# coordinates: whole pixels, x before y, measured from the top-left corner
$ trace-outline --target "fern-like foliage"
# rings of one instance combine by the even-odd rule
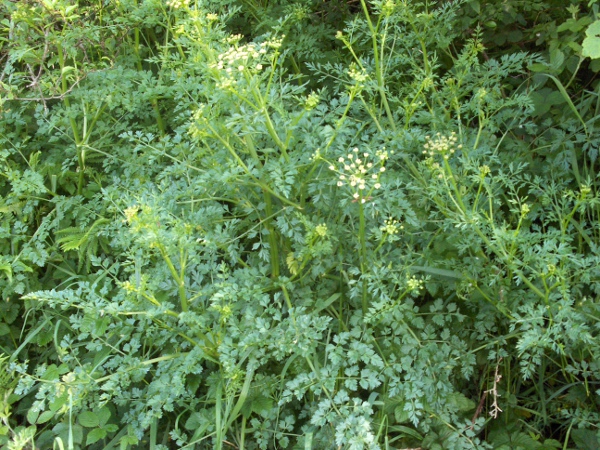
[[[97,253],[99,245],[103,245],[101,238],[101,231],[111,220],[104,218],[100,218],[93,223],[90,227],[84,230],[78,227],[71,227],[65,228],[57,232],[57,235],[62,236],[57,239],[57,243],[59,244],[62,251],[67,252],[75,250],[78,252],[78,270],[81,270],[85,263],[85,271],[89,273],[91,264],[91,257]]]

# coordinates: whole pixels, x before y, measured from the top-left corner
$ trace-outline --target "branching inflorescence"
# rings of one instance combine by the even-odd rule
[[[373,191],[381,188],[380,177],[385,170],[385,163],[389,157],[389,155],[385,148],[377,151],[374,159],[369,152],[360,153],[358,148],[354,148],[347,156],[338,158],[338,168],[333,164],[329,165],[329,169],[337,173],[338,177],[337,186],[341,187],[346,185],[351,187],[352,195],[355,200],[364,203],[369,199]]]
[[[236,74],[242,74],[247,71],[251,73],[257,73],[261,71],[265,65],[271,65],[275,56],[273,50],[276,53],[281,46],[285,37],[269,39],[261,43],[252,42],[239,46],[238,44],[242,37],[241,35],[233,35],[227,41],[234,45],[223,53],[218,55],[218,61],[211,66],[222,72],[224,76],[219,85],[223,89],[231,88],[236,81]]]

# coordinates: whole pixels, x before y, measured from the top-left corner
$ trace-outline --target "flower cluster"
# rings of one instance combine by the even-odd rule
[[[327,234],[327,225],[323,223],[316,226],[315,229],[316,234],[321,237],[325,237]]]
[[[312,110],[318,106],[320,100],[320,96],[316,93],[315,92],[311,92],[306,98],[304,102],[304,108],[308,111]]]
[[[424,287],[424,280],[422,279],[418,279],[417,277],[413,276],[409,278],[407,278],[407,286],[409,290],[414,292],[422,290]]]
[[[235,73],[242,73],[248,70],[254,73],[259,72],[264,68],[263,64],[268,64],[272,63],[268,57],[271,49],[278,50],[281,46],[284,37],[271,39],[261,43],[255,43],[253,42],[239,46],[237,44],[241,39],[241,35],[230,36],[228,40],[233,46],[223,53],[218,56],[218,60],[212,67],[225,72],[225,77],[220,86],[226,88],[231,86],[235,80]]]
[[[443,136],[441,133],[437,133],[433,138],[429,136],[425,137],[427,142],[424,145],[423,154],[432,157],[437,154],[441,155],[446,160],[448,160],[450,155],[454,154],[456,150],[462,148],[462,144],[456,145],[458,139],[455,132],[453,132],[448,136]]]
[[[490,167],[487,165],[483,165],[479,167],[479,171],[482,178],[485,178],[491,171]]]
[[[381,231],[390,235],[394,235],[404,228],[399,222],[399,221],[390,217],[386,221],[385,219],[384,225],[380,227]]]
[[[386,17],[390,16],[395,10],[397,6],[393,0],[386,0],[381,6],[381,10],[382,14]]]
[[[360,200],[362,204],[365,203],[372,191],[381,187],[380,180],[380,176],[385,170],[385,163],[389,157],[388,152],[384,149],[377,151],[373,162],[371,161],[372,155],[367,152],[360,153],[358,148],[354,148],[345,158],[341,157],[338,159],[339,167],[337,168],[332,164],[329,169],[339,174],[338,179],[337,186],[341,187],[348,184],[353,190],[353,197],[356,201]]]
[[[360,84],[364,83],[368,78],[368,76],[365,70],[361,68],[362,69],[358,69],[355,65],[351,65],[351,66],[348,71],[348,76],[353,80]]]
[[[126,208],[123,212],[124,216],[125,214],[125,219],[122,221],[125,223],[131,224],[132,222],[136,217],[138,213],[140,208],[136,205]]]
[[[188,7],[190,3],[190,0],[168,0],[166,3],[167,6],[172,8],[175,9],[179,9],[184,7]]]

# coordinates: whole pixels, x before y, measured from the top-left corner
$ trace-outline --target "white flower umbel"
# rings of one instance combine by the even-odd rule
[[[190,0],[170,0],[166,2],[166,5],[174,9],[179,9],[184,8],[189,6],[190,2]]]
[[[449,135],[445,136],[438,132],[433,138],[429,136],[426,137],[426,142],[423,147],[424,147],[423,154],[433,158],[437,155],[441,155],[444,160],[448,160],[450,156],[454,154],[457,149],[462,149],[462,144],[457,145],[458,139],[455,132],[453,132]]]
[[[337,161],[337,168],[335,164],[329,164],[329,169],[338,174],[337,187],[350,186],[352,195],[355,202],[359,201],[364,204],[371,198],[371,194],[376,190],[381,188],[380,178],[385,169],[385,163],[389,157],[389,155],[385,148],[377,151],[374,156],[368,152],[360,152],[358,148],[354,148],[344,157],[339,157]]]
[[[250,42],[250,43],[239,45],[242,36],[236,35],[230,37],[227,41],[231,46],[228,50],[218,56],[217,61],[211,66],[220,71],[221,79],[218,85],[221,89],[232,89],[240,74],[242,75],[259,73],[266,67],[270,67],[280,48],[284,37],[270,39],[261,43]]]
[[[399,230],[401,230],[405,227],[399,223],[399,221],[390,217],[386,221],[385,219],[384,225],[380,227],[381,231],[390,235],[393,235],[398,234]]]

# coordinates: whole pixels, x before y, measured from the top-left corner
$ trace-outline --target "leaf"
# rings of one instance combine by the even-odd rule
[[[0,271],[4,272],[6,275],[8,279],[9,283],[12,283],[13,278],[12,276],[13,274],[11,265],[7,263],[3,263],[1,264],[0,265]]]
[[[10,330],[9,326],[5,323],[0,323],[0,336],[3,336],[10,333]]]
[[[122,437],[119,442],[120,444],[120,449],[122,450],[126,450],[129,446],[130,445],[134,445],[138,444],[138,438],[134,435],[129,434]]]
[[[545,72],[549,70],[550,68],[547,64],[541,63],[534,63],[530,65],[529,68],[532,72]]]
[[[558,70],[562,65],[564,62],[565,58],[564,54],[561,50],[557,49],[553,49],[550,53],[550,61],[551,65],[554,70]]]
[[[100,422],[98,415],[90,411],[85,411],[79,415],[78,420],[81,425],[88,428],[93,428],[98,426]]]
[[[30,409],[27,413],[27,421],[31,424],[35,424],[39,415],[39,411],[32,409]]]
[[[103,407],[97,412],[99,422],[99,426],[104,426],[108,421],[111,415],[110,411],[107,407]]]
[[[417,271],[423,272],[442,277],[456,279],[461,279],[464,277],[459,272],[431,267],[421,266],[411,266],[411,268]]]
[[[253,396],[252,399],[244,404],[241,410],[242,414],[247,418],[253,413],[259,414],[262,412],[270,410],[273,406],[273,401],[268,397],[261,395]]]
[[[94,443],[101,439],[105,438],[107,434],[107,431],[103,428],[98,428],[91,430],[88,434],[86,440],[86,446]]]
[[[53,364],[49,365],[51,366],[48,366],[41,378],[42,380],[47,381],[55,381],[58,379],[59,375],[59,371],[57,366]]]
[[[588,27],[586,31],[586,36],[600,36],[600,20],[597,20]]]
[[[495,449],[518,450],[540,449],[541,443],[529,435],[523,432],[518,432],[512,433],[505,430],[490,435],[490,442],[493,443]]]
[[[586,57],[590,57],[592,59],[596,59],[600,58],[600,37],[595,36],[591,37],[586,37],[582,44],[582,56]]]
[[[472,400],[467,397],[463,394],[458,392],[448,394],[447,398],[448,404],[456,408],[460,412],[467,412],[472,410],[476,408],[476,403]]]
[[[408,436],[413,438],[420,442],[421,441],[423,440],[423,436],[417,431],[411,428],[404,426],[400,425],[390,426],[390,431],[394,431],[394,432],[399,434],[401,437]]]
[[[55,413],[52,411],[45,411],[37,418],[36,423],[38,424],[42,424],[47,422],[55,416]]]
[[[589,66],[589,69],[595,73],[600,72],[600,61],[599,59],[596,59],[592,60]]]
[[[543,74],[553,81],[569,107],[581,123],[583,127],[585,134],[588,135],[588,131],[587,126],[585,122],[579,113],[568,94],[565,88],[559,79],[553,76],[548,74]]]
[[[409,415],[409,411],[405,410],[404,408],[404,404],[398,406],[394,409],[394,413],[395,421],[398,423],[405,423],[409,421],[410,417]]]
[[[571,436],[573,441],[578,449],[583,450],[597,450],[600,446],[596,432],[592,430],[586,429],[577,429],[572,431]]]
[[[586,37],[583,41],[582,46],[582,56],[586,57],[590,57],[592,59],[596,59],[600,58],[600,19],[590,25],[586,31]]]
[[[562,444],[558,441],[553,439],[546,439],[540,448],[540,450],[553,450],[562,448]]]
[[[320,299],[316,302],[315,307],[314,314],[315,314],[327,308],[340,297],[340,293],[336,293],[325,299]]]
[[[469,6],[475,13],[480,14],[481,6],[480,7],[480,2],[476,0],[476,1],[469,2]]]
[[[539,116],[544,114],[548,112],[553,106],[562,104],[566,101],[561,94],[557,91],[553,89],[547,88],[543,88],[529,94],[535,109],[535,114]]]
[[[203,423],[202,416],[200,413],[196,412],[192,412],[192,413],[189,418],[185,421],[184,428],[187,430],[193,430],[198,428]]]
[[[71,72],[76,72],[76,70],[74,67],[70,66],[66,66],[62,68],[61,73],[64,76],[70,73]]]
[[[68,396],[68,391],[66,391],[59,397],[58,397],[51,402],[49,406],[50,410],[54,412],[58,411],[61,408],[67,403],[69,397]]]

